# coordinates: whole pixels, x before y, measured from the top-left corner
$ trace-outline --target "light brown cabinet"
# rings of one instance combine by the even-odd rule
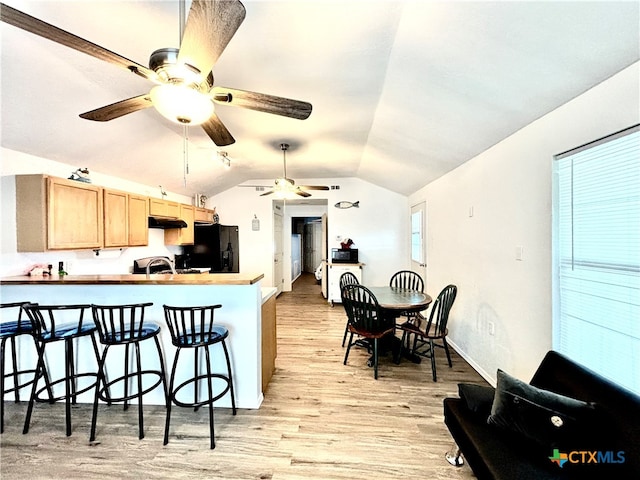
[[[203,208],[195,208],[195,212],[194,219],[195,222],[213,222],[213,215],[214,211]]]
[[[261,312],[262,320],[262,336],[261,340],[262,348],[262,391],[265,392],[275,370],[275,361],[277,354],[277,341],[276,318],[276,295],[274,294],[262,304]]]
[[[164,233],[164,238],[165,244],[172,245],[193,245],[194,241],[194,225],[195,207],[189,205],[177,204],[179,207],[179,213],[178,218],[186,222],[187,227],[176,229],[167,229]]]
[[[36,174],[34,175],[16,175],[16,212],[17,252],[43,252],[49,250],[93,249],[149,245],[148,216],[182,219],[188,224],[186,228],[165,230],[165,243],[171,245],[189,245],[194,243],[194,221],[212,222],[215,211],[141,195],[109,189],[82,182]]]
[[[115,247],[142,246],[148,245],[148,212],[149,206],[148,197],[120,191],[104,189],[104,248]]]
[[[40,252],[48,250],[77,249],[94,249],[103,247],[103,188],[81,182],[40,175],[18,175],[16,179],[16,212],[17,252]]]
[[[129,242],[129,194],[125,192],[104,189],[104,247],[119,247],[128,246]]]
[[[180,218],[180,204],[176,202],[173,202],[155,198],[149,198],[149,215],[152,216],[164,217],[173,218]]]
[[[128,246],[144,246],[148,245],[149,230],[148,228],[149,206],[148,197],[134,194],[128,194],[129,205],[128,228]]]

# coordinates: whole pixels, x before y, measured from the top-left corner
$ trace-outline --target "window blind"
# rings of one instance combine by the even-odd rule
[[[630,390],[640,394],[640,126],[634,127],[554,157],[554,271],[553,348]]]

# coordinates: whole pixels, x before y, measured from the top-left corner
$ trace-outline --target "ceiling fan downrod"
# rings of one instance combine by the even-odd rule
[[[284,179],[287,180],[286,163],[286,152],[289,147],[289,144],[285,143],[281,143],[280,146],[280,147],[283,152],[283,159]]]

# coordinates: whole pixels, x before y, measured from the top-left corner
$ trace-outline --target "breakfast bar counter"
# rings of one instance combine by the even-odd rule
[[[230,274],[150,274],[99,275],[29,276],[4,277],[0,279],[0,294],[3,303],[27,301],[44,305],[79,304],[100,304],[109,305],[154,302],[147,310],[146,320],[157,322],[162,326],[162,342],[166,366],[172,365],[175,350],[164,317],[163,305],[178,306],[189,306],[221,304],[222,308],[217,311],[215,321],[228,328],[229,332],[228,342],[233,372],[237,406],[241,408],[258,409],[263,399],[263,338],[267,332],[263,332],[263,323],[275,326],[275,321],[262,322],[263,303],[273,298],[273,289],[261,287],[262,274]],[[18,347],[21,362],[35,363],[35,349],[28,338]],[[90,342],[80,342],[77,348],[78,361],[94,362]],[[150,404],[164,404],[161,388],[144,395],[144,402]],[[212,359],[215,371],[223,371],[226,367],[221,349],[214,349]],[[229,395],[216,402],[216,406],[231,407]],[[89,403],[94,400],[88,391],[78,401]],[[49,369],[56,369],[55,354],[48,357]],[[177,372],[176,383],[180,381],[181,373]],[[149,355],[155,357],[153,351],[149,349]],[[114,364],[116,370],[123,367]]]
[[[122,284],[135,285],[251,285],[257,283],[263,278],[264,274],[244,274],[222,273],[215,274],[203,273],[201,274],[148,274],[122,274],[100,275],[73,275],[17,276],[0,278],[0,285],[52,284],[83,285],[99,284],[104,285]]]

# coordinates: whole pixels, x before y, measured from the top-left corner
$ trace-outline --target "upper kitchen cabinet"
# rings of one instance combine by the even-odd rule
[[[195,210],[195,223],[207,223],[205,224],[217,223],[217,218],[216,211],[214,208],[213,210],[204,208],[200,208],[196,207]]]
[[[129,237],[128,242],[129,246],[144,246],[148,245],[149,230],[148,228],[149,206],[148,197],[133,194],[129,194]]]
[[[178,203],[155,198],[149,198],[149,216],[165,217],[174,218],[180,218],[180,204]]]
[[[129,198],[127,193],[123,192],[104,189],[104,247],[120,247],[128,245],[129,237]]]
[[[103,193],[102,188],[86,183],[41,175],[18,175],[16,179],[16,214],[17,252],[40,252],[48,250],[79,249],[88,249],[103,248]]]
[[[194,229],[195,207],[189,205],[179,204],[179,213],[178,218],[186,222],[187,226],[183,228],[175,229],[166,229],[164,233],[164,240],[167,245],[194,245]]]
[[[149,208],[148,197],[120,191],[104,189],[104,248],[115,247],[140,246],[148,245],[148,212]]]

